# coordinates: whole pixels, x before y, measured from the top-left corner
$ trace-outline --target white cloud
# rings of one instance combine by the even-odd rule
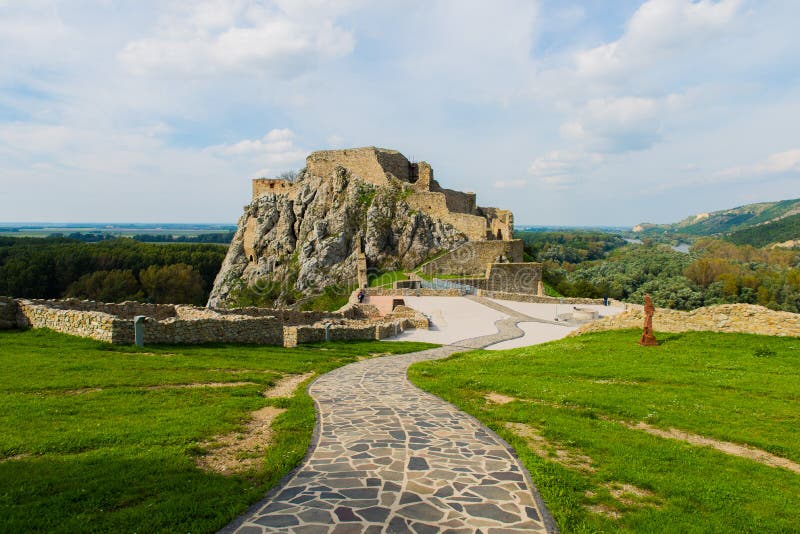
[[[273,129],[261,138],[253,140],[246,139],[235,143],[208,147],[206,152],[225,158],[235,160],[250,166],[249,176],[265,176],[301,166],[308,152],[307,150],[296,146],[295,141],[296,135],[290,129]]]
[[[673,56],[686,53],[708,41],[724,30],[739,10],[743,0],[703,0],[696,2],[689,0],[649,0],[640,6],[628,22],[625,33],[617,40],[575,54],[575,68],[578,75],[584,78],[624,77],[633,74],[635,69],[653,67]]]
[[[658,98],[651,98],[631,96],[613,97],[591,99],[573,111],[570,118],[560,126],[560,134],[565,140],[582,143],[591,151],[608,153],[647,149],[660,140],[665,124],[674,121],[677,114],[691,108],[695,98],[690,95],[673,94]]]
[[[562,151],[553,151],[534,160],[530,166],[528,171],[538,185],[546,189],[560,190],[567,189],[577,184],[582,176],[593,167],[600,164],[604,161],[604,156],[597,153]]]
[[[785,151],[773,154],[763,160],[751,165],[729,168],[718,173],[718,176],[726,178],[739,178],[737,177],[750,178],[768,175],[791,174],[800,174],[800,149],[792,149]]]
[[[154,36],[129,42],[119,54],[120,60],[133,71],[142,74],[155,72],[194,77],[221,75],[228,73],[248,73],[265,72],[282,76],[293,76],[309,68],[315,61],[341,57],[352,52],[355,45],[353,34],[339,26],[332,20],[305,16],[306,9],[288,9],[291,16],[279,9],[255,0],[241,0],[230,2],[207,0],[192,7],[188,16],[182,13],[164,18]]]

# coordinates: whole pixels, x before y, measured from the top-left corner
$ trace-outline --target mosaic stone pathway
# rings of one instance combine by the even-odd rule
[[[361,361],[330,372],[313,383],[309,391],[317,402],[320,420],[315,447],[304,465],[278,490],[222,531],[239,533],[288,532],[301,534],[390,533],[476,533],[555,532],[554,524],[528,474],[503,441],[475,419],[442,400],[416,388],[406,378],[407,367],[415,362],[442,358],[465,349],[478,348],[525,335],[515,324],[523,319],[516,315],[496,322],[497,333],[425,351]]]

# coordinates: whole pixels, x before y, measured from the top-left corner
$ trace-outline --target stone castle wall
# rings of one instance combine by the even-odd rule
[[[288,181],[283,179],[272,179],[261,178],[252,180],[252,198],[257,198],[266,194],[287,194],[294,190],[294,183]]]
[[[308,173],[316,176],[327,177],[332,175],[338,165],[345,168],[353,174],[368,182],[378,185],[389,185],[385,176],[387,172],[399,179],[406,182],[411,182],[411,166],[407,159],[398,151],[379,149],[372,147],[350,149],[318,151],[308,156],[306,160],[306,168]]]
[[[469,192],[464,192],[448,189],[442,189],[441,192],[444,196],[447,209],[451,212],[456,213],[460,213],[478,216],[477,211],[476,197],[475,193]]]
[[[514,263],[521,263],[523,259],[523,252],[524,244],[522,240],[511,240],[509,241],[491,241],[469,242],[429,262],[422,267],[423,272],[432,276],[443,274],[486,275],[487,265],[501,261],[501,258]]]
[[[309,155],[306,160],[306,172],[313,176],[331,177],[338,166],[345,168],[352,174],[367,182],[382,186],[389,185],[388,174],[412,186],[413,193],[406,199],[411,208],[424,212],[454,227],[475,242],[490,239],[511,239],[513,235],[513,218],[508,211],[491,208],[478,208],[475,193],[442,189],[434,178],[431,166],[427,162],[411,163],[398,151],[369,147],[351,149],[318,151]],[[296,184],[280,179],[259,178],[252,181],[253,199],[269,194],[296,195]],[[247,237],[254,235],[253,228],[247,228],[245,234],[244,245],[247,258],[252,257],[253,245]]]
[[[439,192],[418,192],[409,196],[406,201],[412,209],[423,212],[452,226],[467,236],[470,241],[480,241],[486,239],[488,224],[486,218],[473,214],[452,212],[448,207],[446,194]]]
[[[800,337],[800,314],[774,311],[761,306],[746,304],[726,304],[699,308],[688,312],[668,309],[657,309],[653,317],[653,326],[656,333],[661,332],[677,333],[689,331],[704,331]],[[644,320],[643,310],[641,306],[628,304],[626,312],[584,325],[569,335],[620,329],[633,328],[642,329]]]
[[[428,328],[427,317],[413,310],[403,309],[384,317],[369,317],[369,310],[363,310],[357,305],[348,306],[336,313],[250,308],[220,310],[181,305],[155,305],[131,302],[111,304],[75,300],[53,301],[0,298],[0,311],[10,317],[8,310],[14,310],[13,328],[47,328],[58,332],[115,344],[134,344],[134,315],[144,315],[144,343],[149,344],[180,344],[233,343],[295,346],[300,343],[325,340],[325,323],[332,323],[330,337],[332,341],[346,340],[383,339],[409,328]]]

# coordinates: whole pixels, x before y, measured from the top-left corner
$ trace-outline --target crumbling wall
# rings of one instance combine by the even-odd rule
[[[570,304],[601,305],[605,303],[602,299],[567,297],[559,298],[526,293],[517,293],[479,289],[476,295],[496,299],[532,303],[557,304]],[[610,305],[619,306],[623,304],[618,301],[612,301]]]
[[[469,242],[424,265],[422,269],[424,273],[433,276],[440,274],[486,275],[487,265],[498,262],[502,260],[514,263],[523,263],[523,240],[512,240],[510,241],[485,241]]]
[[[254,199],[266,194],[280,194],[284,195],[292,193],[295,187],[295,183],[282,179],[257,178],[252,180],[252,198]]]
[[[700,308],[690,311],[682,311],[658,308],[653,317],[653,327],[656,333],[661,332],[677,333],[691,331],[704,331],[800,337],[800,314],[776,311],[760,306],[748,304],[726,304]],[[569,335],[574,335],[618,329],[634,328],[641,329],[644,323],[644,314],[641,306],[629,305],[626,312],[586,324]]]
[[[120,342],[121,330],[127,327],[131,329],[131,340],[133,329],[133,320],[121,319],[109,314],[97,311],[86,311],[78,309],[67,309],[30,300],[20,299],[17,303],[17,325],[21,328],[46,328],[63,333],[92,339],[109,343]]]
[[[509,240],[513,239],[514,224],[512,211],[489,207],[478,208],[484,215],[488,222],[487,229],[487,239]]]
[[[149,318],[145,319],[144,330],[144,340],[146,344],[184,344],[229,343],[279,345],[283,344],[283,325],[276,317],[261,317],[257,318],[231,315],[219,317],[211,318],[181,319],[170,319],[159,321]]]
[[[125,319],[131,319],[138,315],[149,316],[160,320],[176,316],[176,306],[171,304],[152,304],[133,301],[127,301],[120,303],[105,303],[71,298],[54,300],[39,300],[35,299],[25,300],[27,303],[45,306],[56,309],[104,313]]]
[[[472,192],[463,192],[450,189],[443,189],[442,193],[445,197],[446,206],[449,211],[455,213],[460,213],[472,215],[477,215],[476,195]]]
[[[379,185],[388,185],[385,173],[390,173],[400,180],[407,182],[411,182],[411,166],[408,160],[398,151],[381,149],[374,147],[364,147],[351,149],[317,151],[308,156],[306,162],[307,173],[325,178],[332,176],[337,166],[347,168],[351,173],[365,181]]]
[[[219,310],[180,305],[154,305],[138,303],[109,304],[75,300],[59,301],[40,301],[5,299],[0,298],[0,302],[16,309],[13,325],[22,328],[48,328],[59,332],[116,344],[130,344],[134,342],[134,315],[144,315],[144,343],[149,344],[178,344],[233,343],[294,346],[299,343],[325,340],[325,323],[332,323],[330,340],[382,339],[391,331],[412,327],[416,324],[423,324],[423,318],[407,311],[392,317],[368,317],[370,310],[358,305],[351,305],[336,313],[246,308],[235,310]],[[172,311],[172,316],[160,319],[146,315],[148,311],[163,317]],[[118,311],[127,318],[95,310]],[[384,323],[392,323],[391,329]]]

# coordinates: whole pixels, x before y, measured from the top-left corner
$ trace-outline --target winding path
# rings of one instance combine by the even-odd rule
[[[475,533],[552,532],[556,529],[529,476],[506,443],[478,421],[444,401],[413,386],[406,378],[407,367],[415,362],[442,358],[459,351],[481,348],[525,334],[515,325],[527,317],[507,309],[510,317],[496,321],[497,334],[464,340],[454,344],[419,352],[367,360],[339,368],[317,379],[308,390],[317,403],[319,423],[313,452],[287,482],[222,532],[256,533],[281,531],[301,534],[332,533]]]

